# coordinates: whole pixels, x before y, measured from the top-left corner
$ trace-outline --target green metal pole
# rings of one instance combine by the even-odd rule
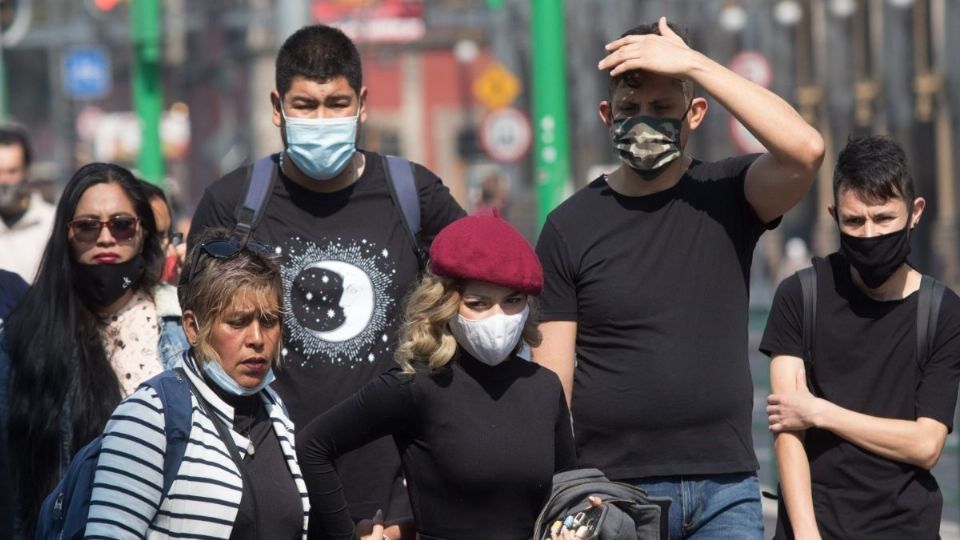
[[[141,123],[141,146],[138,165],[142,179],[161,186],[164,176],[164,165],[159,127],[163,103],[160,28],[161,17],[159,0],[132,0],[130,4],[131,16],[131,32],[134,48],[133,95],[136,112]]]
[[[562,0],[532,0],[531,26],[533,66],[533,79],[532,83],[535,142],[536,177],[538,189],[538,229],[543,225],[548,214],[563,200],[564,190],[570,176],[565,51],[564,8]]]

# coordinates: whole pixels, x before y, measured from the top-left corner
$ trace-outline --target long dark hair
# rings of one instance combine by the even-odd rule
[[[119,380],[107,358],[100,336],[96,306],[87,305],[78,292],[74,260],[68,238],[68,223],[72,220],[81,197],[91,186],[103,183],[117,183],[131,201],[143,232],[142,254],[146,270],[136,287],[140,289],[151,287],[159,281],[156,272],[161,255],[152,208],[139,183],[127,169],[113,164],[93,163],[81,167],[68,182],[57,207],[51,237],[45,249],[35,282],[20,304],[4,323],[5,345],[11,361],[10,396],[8,431],[17,507],[25,533],[32,537],[37,513],[42,500],[58,483],[63,447],[68,444],[71,455],[102,432],[108,418],[121,399]],[[69,426],[70,440],[63,440],[64,425]]]

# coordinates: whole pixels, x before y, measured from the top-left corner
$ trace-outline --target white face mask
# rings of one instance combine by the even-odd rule
[[[498,314],[479,320],[471,320],[459,315],[450,321],[449,327],[458,344],[474,357],[487,365],[494,366],[505,361],[518,344],[526,321],[529,315],[529,304],[521,312],[514,315]]]

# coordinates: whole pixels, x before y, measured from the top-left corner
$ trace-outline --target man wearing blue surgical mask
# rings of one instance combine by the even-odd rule
[[[608,477],[640,486],[652,494],[672,498],[669,519],[671,539],[762,538],[762,518],[751,432],[752,389],[747,354],[747,326],[750,265],[755,244],[810,188],[823,156],[823,139],[784,100],[695,51],[663,20],[630,30],[601,50],[600,69],[610,73],[610,97],[599,104],[599,114],[621,166],[598,178],[550,213],[536,248],[544,266],[545,285],[542,297],[542,345],[534,350],[534,360],[556,370],[571,402],[579,461],[601,468]],[[696,86],[723,106],[762,142],[770,152],[709,162],[686,156],[686,141],[704,120],[709,102],[695,93]]]
[[[411,225],[399,177],[381,154],[358,148],[360,130],[367,119],[367,87],[363,86],[361,58],[353,42],[338,29],[322,25],[304,27],[285,40],[276,58],[276,89],[271,93],[272,117],[285,149],[255,166],[248,165],[228,174],[208,187],[193,218],[190,241],[207,227],[233,227],[241,233],[247,219],[242,211],[248,185],[256,185],[258,167],[272,175],[267,194],[247,236],[279,250],[284,286],[284,347],[273,387],[281,394],[296,425],[302,426],[360,388],[378,374],[392,366],[402,299],[421,271],[420,253],[426,253],[433,238],[445,225],[465,214],[438,177],[422,166],[402,161],[413,177],[406,194],[411,195],[419,215],[419,230]],[[388,537],[399,538],[401,530],[394,524],[411,516],[395,447],[390,439],[382,439],[344,456],[338,467],[352,516],[359,521],[383,509]]]

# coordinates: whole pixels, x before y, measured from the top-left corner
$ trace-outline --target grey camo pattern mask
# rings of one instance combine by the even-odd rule
[[[646,180],[653,180],[674,161],[682,155],[680,136],[682,120],[674,118],[661,118],[649,116],[634,116],[614,121],[612,134],[613,144],[621,160]]]

